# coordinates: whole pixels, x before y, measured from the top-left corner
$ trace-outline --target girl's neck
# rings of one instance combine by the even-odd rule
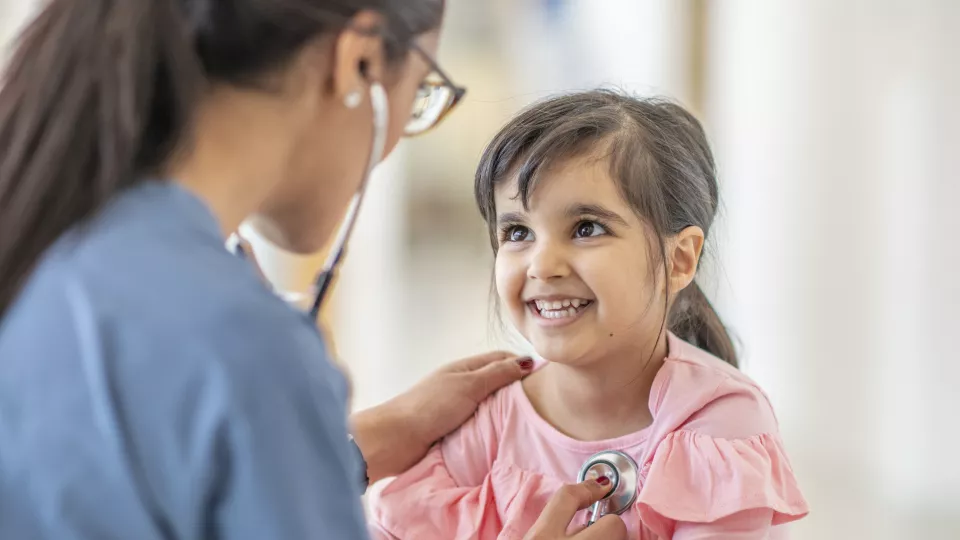
[[[614,438],[642,430],[650,425],[653,419],[649,406],[649,398],[656,375],[668,353],[667,335],[662,335],[651,356],[649,345],[642,351],[635,350],[621,352],[600,358],[586,366],[570,366],[551,362],[523,381],[523,388],[538,414],[562,433],[577,440],[601,440]]]

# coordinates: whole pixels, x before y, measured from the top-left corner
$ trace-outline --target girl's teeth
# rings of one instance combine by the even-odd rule
[[[574,316],[578,312],[573,307],[559,310],[542,311],[542,317],[550,319],[557,319]]]
[[[536,300],[535,303],[536,307],[541,310],[560,310],[571,307],[576,308],[587,305],[589,303],[587,300],[575,299],[567,299],[560,301],[550,301]]]
[[[550,319],[557,319],[575,316],[580,308],[588,305],[590,301],[578,299],[559,301],[544,301],[538,300],[534,302],[542,317]]]

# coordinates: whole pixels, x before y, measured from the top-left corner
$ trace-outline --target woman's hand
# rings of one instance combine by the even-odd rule
[[[403,472],[420,460],[434,443],[457,428],[473,414],[480,403],[495,391],[522,378],[534,367],[530,358],[519,358],[508,352],[494,352],[465,359],[446,366],[425,379],[408,391],[377,407],[356,413],[351,418],[351,431],[367,463],[367,473],[371,483]]]
[[[606,515],[589,527],[581,529],[570,537],[567,532],[570,522],[578,511],[587,508],[607,495],[611,489],[610,481],[605,478],[565,486],[558,491],[551,499],[533,527],[524,538],[524,540],[557,540],[561,539],[578,540],[626,540],[627,536],[626,526],[618,515]]]
[[[495,391],[521,378],[532,370],[534,363],[528,358],[501,351],[471,357],[447,365],[422,381],[413,388],[382,405],[356,413],[350,418],[351,432],[367,463],[367,474],[371,483],[403,472],[420,460],[434,443],[457,428],[473,414],[480,403]],[[237,233],[231,237],[228,243],[232,249],[239,248],[265,281],[269,283],[260,266],[250,243]]]

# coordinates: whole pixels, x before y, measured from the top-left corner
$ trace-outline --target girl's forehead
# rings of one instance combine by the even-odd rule
[[[595,158],[582,158],[566,160],[539,172],[536,178],[532,180],[527,187],[528,202],[531,211],[544,207],[552,207],[557,204],[566,205],[573,201],[580,202],[587,200],[593,202],[614,204],[621,197],[616,183],[610,174],[609,163]],[[514,174],[496,186],[494,192],[496,204],[499,209],[507,207],[514,208],[522,208],[522,195],[518,175]]]

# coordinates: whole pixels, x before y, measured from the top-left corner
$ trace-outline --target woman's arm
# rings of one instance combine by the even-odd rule
[[[335,367],[323,358],[315,336],[286,324],[259,332],[250,331],[238,335],[223,352],[227,368],[222,382],[205,384],[204,388],[221,396],[223,420],[214,426],[204,426],[215,437],[210,447],[211,461],[217,470],[210,494],[207,536],[257,540],[269,538],[318,538],[367,539],[367,533],[356,469],[346,433],[346,386]]]
[[[351,431],[365,459],[370,483],[404,472],[424,457],[433,444],[457,428],[473,415],[479,404],[495,391],[520,379],[532,369],[533,363],[527,358],[518,358],[507,352],[494,352],[465,359],[446,366],[422,381],[410,390],[379,406],[353,414],[350,419]]]

